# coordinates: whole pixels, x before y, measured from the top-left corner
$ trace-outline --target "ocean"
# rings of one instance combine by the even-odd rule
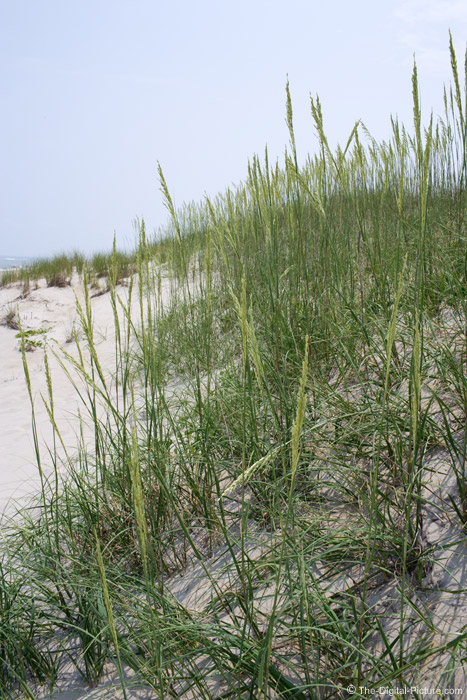
[[[33,260],[33,258],[24,256],[4,256],[0,255],[0,270],[4,270],[12,268],[21,267],[27,264]]]

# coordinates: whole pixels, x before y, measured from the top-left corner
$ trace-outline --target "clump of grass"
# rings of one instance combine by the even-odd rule
[[[17,317],[17,311],[13,308],[9,308],[4,317],[2,324],[11,329],[15,330],[19,329]]]
[[[20,274],[17,269],[10,269],[0,272],[0,287],[7,286],[19,280]]]
[[[93,255],[90,261],[90,268],[93,274],[98,278],[113,276],[113,280],[114,284],[118,284],[124,279],[129,277],[135,270],[135,258],[134,254],[115,251],[115,254],[110,253],[106,254],[101,253]]]
[[[47,287],[54,287],[63,288],[70,285],[70,280],[65,277],[62,273],[55,273],[47,280]]]

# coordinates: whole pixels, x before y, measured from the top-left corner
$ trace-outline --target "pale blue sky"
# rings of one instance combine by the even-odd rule
[[[389,114],[411,121],[411,71],[415,52],[419,71],[423,109],[440,111],[443,83],[449,81],[448,31],[451,27],[461,66],[467,38],[467,0],[341,0],[234,0],[19,0],[0,0],[0,155],[1,161],[0,254],[48,255],[77,248],[87,253],[110,248],[115,230],[120,246],[134,241],[133,219],[144,216],[150,233],[167,220],[159,188],[156,163],[159,159],[176,204],[214,194],[246,176],[248,159],[268,146],[271,160],[282,156],[288,137],[285,122],[285,81],[288,73],[293,98],[297,145],[303,157],[317,145],[309,108],[309,94],[320,94],[327,132],[333,142],[345,141],[356,119],[361,118],[378,139],[389,135]]]

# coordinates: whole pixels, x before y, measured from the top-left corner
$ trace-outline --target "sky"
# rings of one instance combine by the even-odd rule
[[[176,206],[221,192],[245,178],[249,160],[267,147],[270,161],[282,160],[288,136],[285,120],[285,87],[288,76],[292,96],[297,147],[302,160],[318,149],[310,108],[310,95],[320,95],[326,130],[332,144],[345,143],[356,120],[361,119],[376,139],[389,138],[391,113],[409,125],[412,119],[411,78],[415,53],[424,115],[441,113],[443,85],[450,82],[449,29],[462,67],[467,41],[467,0],[286,0],[27,0],[0,0],[0,255],[48,256],[77,249],[87,254],[110,250],[115,233],[119,247],[132,247],[136,240],[134,221],[144,217],[149,235],[163,228],[168,218],[156,170],[159,161]]]

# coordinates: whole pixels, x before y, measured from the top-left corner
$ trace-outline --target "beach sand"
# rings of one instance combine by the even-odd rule
[[[44,329],[46,333],[47,354],[52,378],[55,418],[66,447],[75,453],[80,429],[79,413],[83,414],[84,407],[73,385],[59,361],[63,349],[77,360],[78,354],[76,343],[72,339],[73,328],[79,328],[76,300],[84,304],[83,282],[75,274],[71,286],[47,288],[44,279],[26,295],[22,295],[22,285],[14,284],[0,289],[0,350],[1,364],[0,387],[0,512],[12,513],[16,504],[22,506],[26,502],[25,497],[37,493],[40,488],[40,479],[32,430],[32,409],[26,381],[17,329],[4,325],[8,312],[19,313],[23,331]],[[53,430],[42,396],[48,401],[48,395],[43,346],[26,353],[31,385],[41,458],[46,479],[52,475],[48,448],[53,442]],[[114,325],[109,293],[91,299],[99,355],[105,367],[112,367],[114,360]],[[125,301],[128,291],[124,286],[118,292]],[[32,336],[43,344],[43,335]],[[76,379],[71,363],[66,365]],[[91,432],[85,433],[85,437],[91,438]]]

